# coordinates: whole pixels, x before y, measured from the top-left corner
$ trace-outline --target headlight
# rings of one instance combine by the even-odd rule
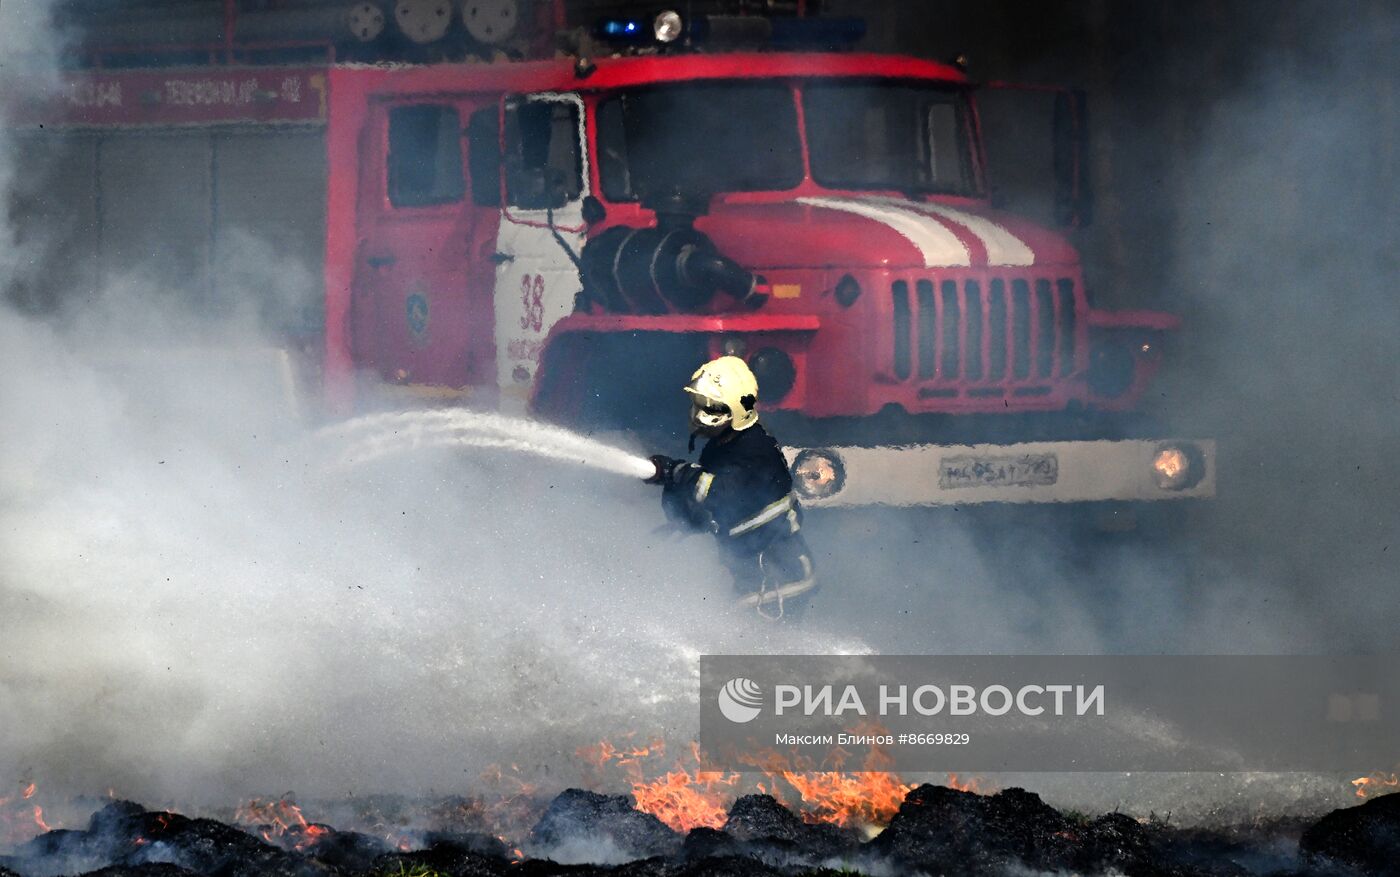
[[[1118,398],[1131,389],[1135,377],[1136,361],[1132,350],[1123,339],[1113,339],[1097,342],[1091,350],[1088,377],[1089,387],[1096,396],[1107,398]]]
[[[1153,461],[1153,468],[1157,482],[1161,486],[1165,488],[1177,488],[1184,479],[1189,468],[1189,463],[1185,454],[1180,448],[1169,447],[1158,451]]]
[[[759,401],[766,403],[776,403],[786,397],[792,389],[796,380],[796,367],[791,357],[782,350],[772,347],[765,347],[753,354],[748,363],[757,381],[759,390]]]
[[[1184,490],[1199,484],[1205,475],[1205,458],[1203,452],[1195,445],[1187,443],[1160,445],[1154,453],[1151,465],[1153,478],[1158,487],[1165,490]]]
[[[795,491],[802,497],[808,499],[822,499],[833,495],[842,489],[845,479],[844,466],[839,456],[833,452],[808,449],[800,452],[795,459],[792,468],[792,473]]]
[[[663,43],[671,43],[680,37],[683,31],[683,22],[678,12],[667,10],[658,14],[654,21],[653,29],[656,40]]]

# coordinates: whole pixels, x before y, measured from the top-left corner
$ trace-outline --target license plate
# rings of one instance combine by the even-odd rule
[[[965,455],[941,458],[939,485],[942,490],[979,487],[1026,486],[1043,486],[1056,484],[1058,476],[1058,460],[1055,454],[1030,454],[1026,455],[1002,456]]]

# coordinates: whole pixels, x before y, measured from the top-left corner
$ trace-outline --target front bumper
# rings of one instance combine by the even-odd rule
[[[1054,503],[1108,501],[1152,501],[1214,497],[1216,485],[1216,449],[1214,440],[1150,440],[1037,442],[997,445],[922,445],[867,447],[783,448],[791,466],[804,451],[829,457],[839,469],[839,489],[824,497],[804,493],[802,477],[797,479],[804,506],[819,507],[959,505],[981,503]],[[1202,467],[1188,485],[1174,489],[1160,486],[1153,466],[1154,460],[1164,448],[1189,448],[1195,465]]]

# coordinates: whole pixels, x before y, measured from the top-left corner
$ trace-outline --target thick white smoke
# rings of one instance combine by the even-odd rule
[[[317,440],[314,402],[290,405],[285,365],[252,312],[201,314],[138,262],[78,307],[43,319],[0,308],[0,391],[7,413],[0,428],[0,781],[36,780],[52,793],[117,793],[152,800],[228,802],[259,793],[347,794],[357,790],[462,792],[492,762],[519,763],[525,773],[568,766],[576,746],[623,733],[693,738],[696,658],[705,651],[829,650],[850,647],[816,629],[782,628],[728,608],[732,589],[708,539],[671,542],[652,532],[661,521],[656,489],[627,478],[494,449],[436,450],[389,456],[358,468],[327,468],[336,449]],[[282,258],[250,233],[224,251],[221,279],[229,300],[297,299],[320,282],[317,270]],[[6,75],[17,75],[15,47],[54,46],[41,3],[3,5]],[[4,288],[44,259],[46,230],[5,224]],[[0,202],[35,168],[17,166],[12,142],[0,143]],[[51,54],[27,57],[24,73],[51,73]],[[26,78],[27,89],[52,80]]]
[[[0,4],[0,83],[4,83],[5,91],[0,97],[0,111],[6,110],[11,102],[22,96],[28,89],[52,87],[57,68],[56,63],[60,45],[60,37],[51,20],[53,3],[48,0],[35,0],[31,2]],[[0,270],[8,283],[15,273],[32,263],[15,245],[14,229],[9,221],[0,222]],[[7,198],[14,189],[16,168],[13,158],[14,143],[10,124],[0,124],[0,190]]]
[[[450,789],[495,761],[549,760],[609,733],[692,732],[694,658],[706,650],[830,649],[840,645],[816,632],[777,628],[726,607],[729,587],[708,540],[668,543],[651,533],[659,522],[656,491],[637,480],[505,452],[432,450],[382,458],[361,468],[327,467],[339,447],[320,442],[289,408],[260,364],[252,330],[156,314],[159,303],[135,279],[60,329],[8,313],[0,327],[4,396],[19,416],[5,419],[0,486],[4,666],[0,678],[0,712],[17,719],[0,739],[0,762],[77,791],[114,786],[127,794],[166,795],[216,788],[220,797],[288,786],[311,792]],[[201,339],[194,348],[154,348],[137,339],[151,336]]]
[[[542,761],[609,733],[691,732],[694,659],[701,651],[840,648],[817,631],[778,628],[726,607],[730,587],[707,539],[670,543],[651,533],[660,521],[655,490],[634,479],[502,452],[437,450],[386,457],[360,468],[328,467],[338,446],[321,442],[291,411],[259,362],[254,332],[235,323],[212,328],[185,316],[154,315],[161,303],[134,280],[59,330],[9,313],[0,325],[4,396],[24,416],[6,418],[0,474],[4,671],[0,676],[0,711],[19,720],[0,741],[0,763],[23,765],[45,780],[155,795],[213,781],[222,795],[283,785],[328,792],[364,788],[420,790],[471,777],[494,760],[526,760],[538,744]],[[200,338],[194,348],[154,348],[136,339],[140,337]]]

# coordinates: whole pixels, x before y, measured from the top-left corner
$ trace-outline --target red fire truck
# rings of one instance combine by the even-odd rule
[[[46,156],[54,121],[99,135],[64,167],[69,186],[85,178],[99,228],[97,271],[119,243],[135,253],[159,248],[206,267],[211,288],[229,220],[304,207],[288,190],[310,178],[279,156],[307,145],[326,160],[324,330],[320,372],[334,409],[351,410],[387,388],[594,427],[649,431],[684,423],[682,384],[700,361],[725,352],[745,357],[760,380],[762,414],[784,441],[809,506],[1138,501],[1212,496],[1216,487],[1213,443],[1120,428],[1152,381],[1178,319],[1162,312],[1105,310],[1091,305],[1077,251],[1060,233],[993,207],[977,85],[956,65],[883,54],[695,45],[704,26],[671,12],[652,20],[611,19],[594,32],[602,40],[550,58],[408,65],[242,66],[75,73],[55,101],[26,110]],[[1086,215],[1081,105],[1066,93],[1049,92],[1056,100],[1054,181],[1060,220],[1073,225]],[[157,229],[160,193],[174,188],[209,197],[208,210],[185,210]],[[147,199],[139,222],[113,211]],[[137,164],[121,156],[168,154],[171,158]],[[322,223],[316,216],[278,226],[295,230]],[[736,21],[744,34],[763,29],[753,18]],[[258,165],[247,154],[279,157]]]
[[[959,67],[923,60],[855,52],[650,52],[616,57],[396,68],[336,67],[329,72],[329,176],[325,375],[344,400],[363,382],[460,388],[491,404],[572,423],[639,428],[682,419],[680,385],[699,361],[725,352],[745,356],[759,379],[765,417],[782,419],[799,488],[812,505],[1137,500],[1206,496],[1215,490],[1212,443],[1156,438],[987,442],[948,425],[1070,410],[1127,411],[1138,401],[1161,364],[1161,339],[1179,325],[1168,313],[1105,311],[1090,304],[1075,248],[1055,232],[990,207],[975,88]],[[1065,212],[1078,209],[1071,161]]]

